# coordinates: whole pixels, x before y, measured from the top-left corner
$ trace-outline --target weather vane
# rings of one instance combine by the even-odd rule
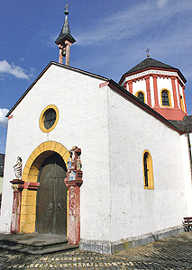
[[[147,54],[148,59],[150,56],[150,50],[151,49],[147,48],[146,52]]]

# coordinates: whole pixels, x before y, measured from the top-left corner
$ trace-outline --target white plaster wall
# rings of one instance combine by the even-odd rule
[[[145,96],[145,103],[147,103],[147,94],[146,87],[146,83],[144,79],[140,80],[139,80],[135,82],[133,82],[133,93],[131,94],[136,95],[137,92],[140,91],[144,92]]]
[[[178,104],[178,106],[181,110],[180,99],[180,91],[179,86],[177,82],[178,81],[175,81],[176,87],[176,92]]]
[[[84,182],[81,188],[81,238],[92,240],[96,239],[101,240],[109,240],[109,171],[108,148],[108,132],[107,109],[107,93],[106,88],[99,88],[99,84],[104,81],[56,66],[52,65],[30,91],[13,112],[13,117],[9,122],[5,166],[2,209],[1,217],[0,230],[8,232],[10,229],[12,202],[12,197],[13,193],[9,181],[14,178],[13,170],[12,168],[18,155],[22,157],[24,166],[32,151],[43,142],[51,140],[61,143],[68,149],[75,145],[79,146],[82,150],[82,154],[83,176]],[[43,133],[39,127],[39,118],[42,111],[48,104],[55,104],[59,110],[59,120],[54,130],[49,133]]]
[[[190,154],[187,134],[185,134],[180,137],[181,142],[182,151],[181,153],[184,166],[182,167],[186,168],[184,170],[184,175],[183,179],[186,179],[185,183],[185,187],[184,196],[186,198],[187,204],[187,216],[192,216],[192,178],[192,174],[190,162],[189,162],[191,157]],[[190,138],[191,134],[189,134],[189,140],[190,142]]]
[[[153,78],[154,77],[150,76],[150,82],[151,96],[151,104],[153,108],[155,104],[154,88],[153,79]]]
[[[183,98],[183,93],[181,85],[179,83],[179,93]]]
[[[129,102],[111,90],[110,95],[110,142],[111,172],[110,176],[111,182],[112,211],[111,230],[111,239],[115,241],[145,234],[165,229],[182,224],[182,218],[192,214],[192,205],[191,178],[189,170],[189,158],[187,148],[187,141],[185,136],[181,136],[150,115],[146,113],[135,105]],[[143,167],[143,154],[144,150],[150,151],[153,160],[154,182],[154,190],[148,190],[144,189]]]

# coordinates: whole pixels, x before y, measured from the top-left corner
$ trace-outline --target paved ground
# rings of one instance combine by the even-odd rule
[[[179,236],[169,238],[140,247],[128,249],[120,252],[118,254],[111,256],[88,252],[84,252],[77,250],[46,255],[26,255],[3,250],[0,250],[0,270],[15,269],[33,269],[35,270],[40,269],[44,270],[51,269],[63,269],[67,270],[72,269],[86,270],[105,269],[111,270],[120,269],[141,269],[139,270],[150,269],[159,270],[163,269],[170,270],[174,269],[183,270],[192,270],[192,232],[180,234]]]

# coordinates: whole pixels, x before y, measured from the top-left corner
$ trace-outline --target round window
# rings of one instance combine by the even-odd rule
[[[44,132],[49,132],[54,129],[58,121],[58,118],[59,116],[57,107],[54,105],[48,105],[42,112],[40,118],[40,129]]]
[[[44,114],[44,126],[46,130],[47,128],[47,130],[51,128],[54,124],[56,120],[56,111],[53,109],[51,108],[47,110]]]

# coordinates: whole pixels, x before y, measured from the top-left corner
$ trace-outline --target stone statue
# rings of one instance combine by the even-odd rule
[[[22,177],[22,158],[18,156],[17,159],[17,161],[15,165],[13,166],[16,179],[21,179]]]
[[[71,181],[78,180],[82,178],[82,172],[81,170],[82,166],[80,157],[81,155],[81,149],[76,146],[74,146],[70,151],[70,157],[67,163],[68,170],[67,173],[67,181]]]

